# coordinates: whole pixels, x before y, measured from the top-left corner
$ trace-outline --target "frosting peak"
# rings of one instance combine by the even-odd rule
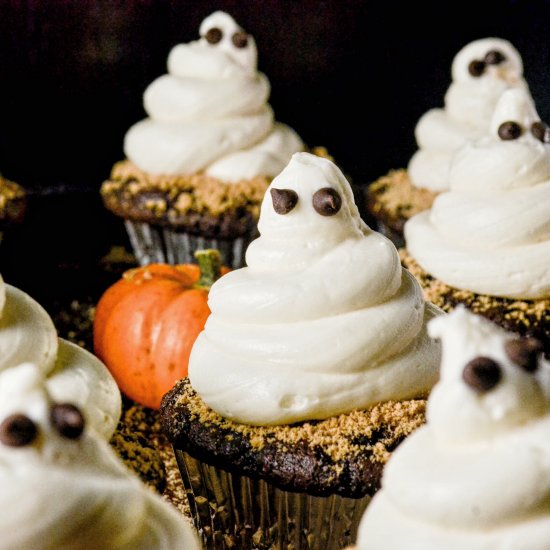
[[[258,176],[273,177],[282,169],[292,154],[304,148],[300,139],[292,129],[273,120],[273,114],[267,102],[271,87],[265,75],[257,72],[257,51],[254,38],[243,30],[228,14],[218,11],[206,18],[200,26],[200,40],[175,46],[168,56],[168,73],[155,80],[144,92],[144,107],[150,117],[135,124],[125,136],[124,150],[128,158],[143,170],[151,173],[184,174],[204,171],[212,176],[231,182]]]
[[[440,380],[429,397],[427,423],[408,438],[393,454],[385,469],[381,489],[369,507],[360,525],[358,546],[360,550],[390,549],[403,547],[487,550],[519,547],[529,550],[542,550],[550,546],[550,446],[546,435],[550,427],[550,365],[542,356],[542,345],[531,339],[521,339],[461,308],[429,324],[430,334],[441,338],[443,351]]]
[[[489,134],[465,146],[455,154],[449,176],[450,190],[437,197],[430,212],[422,213],[412,218],[404,227],[408,250],[424,269],[451,286],[479,293],[511,298],[536,299],[550,296],[550,159],[549,129],[539,118],[528,92],[514,88],[503,93],[497,105],[491,122]]]
[[[324,418],[386,400],[413,397],[428,391],[436,379],[437,346],[430,342],[425,331],[425,321],[437,314],[433,307],[424,303],[418,283],[400,265],[397,251],[390,241],[368,228],[360,218],[349,184],[339,169],[331,162],[305,153],[293,155],[288,167],[271,183],[262,204],[259,226],[261,236],[249,246],[246,255],[248,267],[232,272],[214,284],[209,295],[210,316],[192,351],[189,368],[190,381],[206,403],[223,416],[245,423],[265,425]]]
[[[419,149],[412,158],[409,164],[410,177],[415,185],[438,191],[447,189],[449,169],[454,153],[468,141],[478,139],[487,133],[496,103],[504,91],[510,88],[517,88],[527,91],[527,85],[522,76],[523,67],[520,55],[508,41],[497,38],[487,38],[474,41],[460,50],[454,58],[452,66],[452,82],[445,96],[445,109],[431,109],[420,118],[415,133]]]

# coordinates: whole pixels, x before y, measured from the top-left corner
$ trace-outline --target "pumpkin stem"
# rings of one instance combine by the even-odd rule
[[[220,252],[216,249],[206,249],[204,250],[197,250],[194,254],[200,269],[200,277],[198,281],[194,286],[196,288],[209,289],[221,275],[221,257]]]

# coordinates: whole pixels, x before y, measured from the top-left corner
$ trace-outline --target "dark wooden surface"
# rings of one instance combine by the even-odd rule
[[[141,103],[144,89],[155,78],[165,72],[167,54],[173,45],[197,38],[199,22],[216,8],[228,11],[257,39],[260,67],[272,83],[271,103],[278,118],[294,127],[310,145],[325,144],[356,183],[365,184],[389,168],[405,165],[415,148],[413,129],[418,117],[429,108],[440,105],[450,81],[450,63],[457,50],[472,39],[495,35],[511,40],[523,55],[526,75],[542,118],[550,121],[550,1],[517,1],[511,0],[472,2],[327,0],[323,1],[229,0],[216,1],[150,0],[0,0],[0,172],[26,186],[32,194],[28,220],[11,244],[7,240],[0,249],[0,271],[15,282],[47,292],[47,285],[36,281],[29,271],[29,265],[55,273],[59,262],[87,263],[102,255],[111,243],[126,243],[120,223],[103,212],[97,193],[113,162],[122,157],[122,139],[127,128],[145,115]]]

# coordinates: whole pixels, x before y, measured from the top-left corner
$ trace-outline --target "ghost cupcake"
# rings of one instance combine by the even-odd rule
[[[467,145],[456,154],[449,173],[450,190],[436,198],[431,210],[414,216],[405,226],[407,250],[403,255],[404,264],[418,277],[425,290],[426,297],[446,310],[452,309],[457,303],[461,303],[512,331],[539,338],[548,350],[550,343],[550,130],[540,119],[529,95],[524,89],[507,90],[498,102],[491,124],[489,135]]]
[[[53,398],[61,402],[68,402],[81,408],[90,427],[107,440],[112,436],[121,413],[121,398],[117,385],[105,366],[90,353],[77,346],[58,337],[52,321],[46,311],[28,295],[15,287],[5,284],[0,276],[0,375],[23,363],[32,362],[46,378],[46,385]]]
[[[0,508],[1,550],[150,550],[198,550],[199,546],[193,533],[182,517],[158,496],[144,486],[122,465],[106,442],[92,429],[87,428],[83,413],[77,406],[55,399],[41,369],[29,362],[0,373],[0,477],[1,481]]]
[[[531,339],[522,339],[461,308],[432,322],[429,327],[430,334],[441,339],[443,350],[441,378],[428,399],[427,424],[411,435],[393,455],[384,472],[382,488],[369,507],[361,523],[358,541],[358,550],[397,549],[493,550],[498,549],[546,550],[550,544],[550,364],[542,358],[540,343]]]
[[[455,57],[452,64],[452,82],[445,96],[445,108],[431,109],[420,118],[415,130],[415,136],[419,148],[409,162],[408,170],[394,170],[368,187],[368,209],[380,225],[380,229],[394,240],[398,246],[402,245],[403,227],[405,222],[415,214],[429,208],[437,194],[448,188],[449,169],[454,153],[468,141],[480,138],[487,133],[495,106],[502,92],[510,88],[527,89],[527,84],[522,77],[523,69],[521,57],[514,47],[507,41],[496,38],[487,38],[468,43]]]
[[[426,322],[439,312],[423,300],[419,284],[400,265],[396,249],[388,239],[368,228],[361,220],[348,182],[333,162],[300,152],[271,184],[262,205],[259,227],[261,236],[247,248],[247,267],[227,274],[212,286],[208,299],[212,313],[191,352],[189,376],[164,397],[161,412],[164,427],[176,450],[197,525],[204,529],[207,546],[221,536],[239,547],[307,544],[320,549],[342,548],[353,540],[361,513],[378,485],[384,462],[400,441],[423,422],[423,399],[437,379],[438,345],[426,337]]]
[[[175,46],[168,56],[168,73],[155,80],[145,91],[144,104],[148,117],[131,127],[123,140],[127,160],[115,164],[110,179],[103,184],[101,192],[105,206],[124,219],[137,258],[142,265],[153,262],[190,263],[197,248],[217,248],[221,250],[225,264],[235,266],[242,265],[245,248],[254,233],[261,200],[271,179],[283,169],[293,153],[305,149],[302,141],[290,127],[275,121],[268,101],[270,86],[266,76],[257,71],[257,52],[254,38],[246,32],[225,12],[215,12],[201,23],[199,40]]]

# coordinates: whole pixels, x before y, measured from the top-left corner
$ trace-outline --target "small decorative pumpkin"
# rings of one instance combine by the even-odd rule
[[[94,347],[96,355],[104,361],[117,382],[122,392],[137,402],[148,407],[158,409],[163,395],[180,379],[187,375],[190,352],[210,313],[207,300],[210,287],[219,276],[230,269],[221,267],[220,255],[217,250],[204,250],[194,253],[199,265],[189,264],[175,265],[153,264],[124,272],[123,278],[108,289],[101,298],[97,306],[94,324]]]

